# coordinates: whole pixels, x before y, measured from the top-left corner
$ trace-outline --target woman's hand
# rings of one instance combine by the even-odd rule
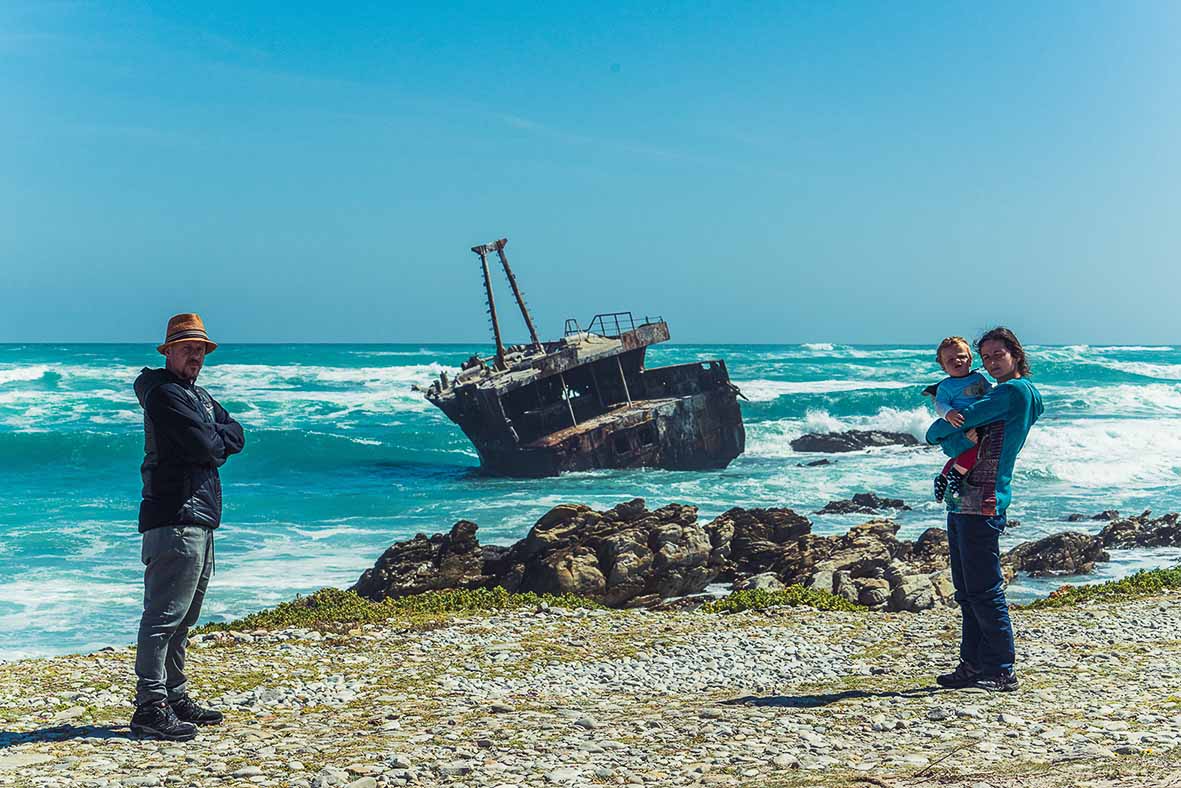
[[[958,410],[951,410],[946,414],[945,419],[947,421],[954,427],[958,428],[962,426],[964,422],[964,418]]]
[[[978,433],[976,427],[971,429],[967,430],[964,434],[967,439],[974,444],[978,443],[979,438]],[[961,420],[962,423],[962,417]]]

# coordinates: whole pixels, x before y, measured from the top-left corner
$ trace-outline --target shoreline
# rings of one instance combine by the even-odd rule
[[[213,632],[197,637],[189,655],[194,696],[226,710],[227,722],[184,744],[126,740],[133,648],[0,665],[0,785],[222,785],[313,786],[642,784],[647,785],[848,785],[858,778],[907,779],[906,785],[971,785],[986,779],[997,785],[1064,786],[1089,778],[1174,779],[1181,771],[1181,593],[1164,594],[1075,607],[1014,610],[1021,689],[1015,693],[934,690],[933,673],[953,666],[959,611],[938,609],[915,613],[834,612],[782,607],[723,615],[681,611],[567,609],[542,605],[492,613],[413,617],[327,628]]]
[[[1051,572],[1040,577],[1022,570],[1015,573],[1007,588],[1010,604],[1026,605],[1048,597],[1065,585],[1079,587],[1094,586],[1112,582],[1146,570],[1166,569],[1181,564],[1181,544],[1177,544],[1181,529],[1176,528],[1179,515],[1170,513],[1152,520],[1149,512],[1125,517],[1114,511],[1106,511],[1094,516],[1074,515],[1063,519],[1062,524],[1070,529],[1024,545],[1053,541],[1057,537],[1072,535],[1090,537],[1097,547],[1109,530],[1113,532],[1109,557],[1092,561],[1090,571],[1077,573]],[[91,651],[76,650],[54,651],[0,660],[0,666],[36,660],[72,656],[83,656],[126,647],[134,642],[134,632],[129,629],[130,636],[126,642],[95,645]],[[642,516],[655,516],[670,509],[696,510],[680,504],[673,504],[654,511],[645,510],[643,499],[635,499],[608,511],[597,512],[581,505],[562,504],[543,516],[538,525],[565,510],[584,510],[587,515],[595,517],[608,516],[622,508],[639,506]],[[841,513],[846,520],[849,514],[859,514],[858,519],[873,517],[850,529],[847,536],[864,527],[885,525],[894,522],[880,515],[892,510],[888,507],[879,510],[866,509]],[[474,553],[507,553],[530,538],[528,534],[515,542],[481,545],[475,542],[460,547]],[[713,580],[699,591],[687,593],[686,597],[717,597],[740,587],[723,580]],[[790,509],[748,510],[732,509],[717,518],[715,522],[735,514],[742,515],[802,517]],[[221,626],[271,610],[273,606],[228,615],[219,620],[205,620],[198,628]],[[1049,543],[1045,550],[1056,560],[1062,560],[1060,543]],[[394,543],[385,553],[412,545],[416,539]],[[1064,556],[1069,560],[1078,547],[1069,547]],[[832,501],[829,506],[850,504],[854,501]],[[437,563],[440,557],[437,546],[431,560]],[[455,542],[445,548],[455,557]],[[902,500],[889,501],[889,506],[903,506]],[[1135,536],[1149,544],[1133,545]],[[686,518],[690,524],[696,523],[696,516],[690,515]],[[429,588],[413,586],[411,593]],[[415,552],[416,560],[426,557],[420,552]],[[430,541],[440,539],[444,534],[435,534]],[[1097,526],[1104,526],[1100,533],[1093,532]],[[847,596],[850,601],[857,602],[857,596]],[[705,529],[713,528],[714,523],[706,523]],[[672,602],[674,598],[664,598],[663,603]],[[838,535],[838,531],[828,534],[828,538]],[[803,516],[802,523],[813,523]],[[860,555],[853,555],[860,562],[864,562]],[[370,572],[366,570],[361,573],[362,579]],[[315,593],[318,589],[297,596]],[[375,568],[383,563],[380,558]]]

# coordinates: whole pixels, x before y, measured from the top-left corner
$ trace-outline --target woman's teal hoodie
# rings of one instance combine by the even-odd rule
[[[927,443],[938,444],[949,457],[957,456],[973,446],[963,433],[970,428],[977,428],[979,450],[976,464],[963,481],[961,495],[956,499],[948,498],[948,511],[987,516],[1005,515],[1011,499],[1011,481],[1016,458],[1023,446],[1030,429],[1044,411],[1041,395],[1026,378],[1015,378],[999,385],[986,395],[960,411],[964,418],[963,426],[957,429],[944,419],[937,420],[926,432]]]

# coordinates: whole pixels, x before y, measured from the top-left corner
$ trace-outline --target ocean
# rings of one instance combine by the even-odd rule
[[[942,377],[929,346],[663,344],[649,350],[648,366],[722,357],[748,401],[742,403],[748,451],[722,472],[600,471],[531,480],[487,478],[478,474],[476,454],[462,433],[414,389],[489,347],[474,345],[223,345],[210,357],[199,381],[247,428],[247,449],[224,466],[225,512],[217,543],[217,568],[201,620],[227,620],[329,585],[347,587],[394,541],[449,529],[458,518],[474,520],[483,542],[509,543],[523,536],[540,515],[559,502],[582,502],[601,509],[638,496],[654,507],[675,501],[698,505],[703,522],[734,506],[785,506],[807,513],[863,490],[904,499],[914,509],[897,517],[906,538],[943,523],[942,509],[931,498],[931,478],[942,462],[937,452],[892,448],[832,457],[832,466],[800,467],[818,456],[795,454],[788,442],[806,432],[870,428],[923,434],[934,415],[919,390]],[[133,643],[143,599],[137,527],[143,418],[131,386],[141,367],[162,361],[150,345],[0,345],[0,660],[94,650]],[[1011,517],[1021,521],[1003,537],[1004,548],[1064,529],[1098,531],[1098,523],[1064,523],[1069,513],[1181,511],[1181,349],[1169,346],[1046,346],[1029,348],[1034,380],[1047,405],[1017,464]],[[1181,549],[1116,552],[1097,574],[1073,582],[1102,580],[1181,560]],[[1064,581],[1019,578],[1010,589],[1011,600],[1044,595]],[[866,517],[813,516],[817,533],[840,533]]]

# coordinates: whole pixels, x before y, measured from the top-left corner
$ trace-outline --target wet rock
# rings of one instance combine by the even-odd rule
[[[821,509],[814,514],[874,514],[885,509],[894,509],[902,511],[910,511],[911,507],[907,506],[901,499],[896,499],[879,497],[873,492],[855,494],[851,499],[847,500],[830,501]]]
[[[1017,571],[1023,571],[1034,577],[1040,576],[1086,574],[1093,571],[1097,562],[1106,562],[1111,558],[1104,548],[1103,540],[1099,537],[1075,532],[1062,532],[1035,541],[1022,543],[1002,556],[1002,564],[1010,566]]]
[[[912,434],[871,430],[850,430],[834,433],[806,434],[790,442],[791,448],[798,452],[814,452],[837,453],[856,451],[870,448],[895,445],[908,446],[916,446],[921,444]]]

